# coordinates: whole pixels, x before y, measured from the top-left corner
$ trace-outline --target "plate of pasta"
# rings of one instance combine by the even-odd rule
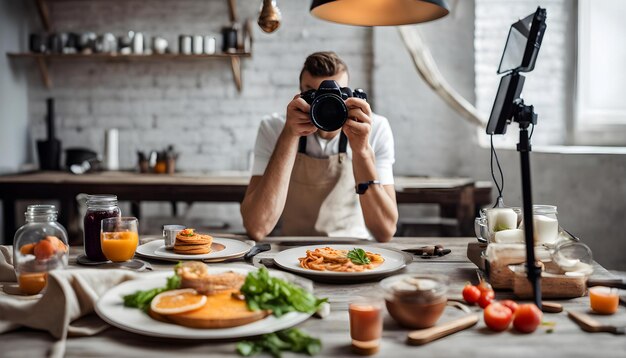
[[[325,280],[364,279],[378,278],[401,270],[412,260],[412,256],[400,251],[372,246],[360,245],[344,245],[334,244],[332,245],[318,245],[298,247],[282,251],[274,257],[274,263],[280,268],[312,278],[321,278]]]

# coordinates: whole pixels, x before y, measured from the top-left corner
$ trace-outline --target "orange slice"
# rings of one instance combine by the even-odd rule
[[[172,290],[161,293],[154,297],[151,303],[151,310],[159,314],[166,315],[182,313],[192,311],[200,308],[204,306],[207,300],[206,296],[199,294],[195,289],[181,289],[177,290]]]

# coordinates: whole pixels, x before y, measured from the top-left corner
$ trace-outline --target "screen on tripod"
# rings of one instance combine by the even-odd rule
[[[511,26],[498,70],[499,75],[510,71],[521,72],[533,71],[535,65],[536,59],[546,27],[545,20],[546,15],[545,10],[538,8],[536,12],[513,24]]]

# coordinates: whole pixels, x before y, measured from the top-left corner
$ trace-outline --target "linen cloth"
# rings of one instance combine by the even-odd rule
[[[100,270],[96,269],[72,269],[51,271],[48,275],[47,286],[43,294],[32,296],[26,296],[14,295],[16,278],[13,267],[11,249],[6,246],[0,246],[0,280],[4,289],[0,294],[0,334],[22,327],[26,327],[48,331],[58,341],[50,348],[49,357],[63,357],[65,350],[65,338],[73,336],[85,336],[94,335],[106,329],[108,325],[94,314],[94,307],[99,298],[109,289],[123,282],[137,277],[137,273],[119,269]]]

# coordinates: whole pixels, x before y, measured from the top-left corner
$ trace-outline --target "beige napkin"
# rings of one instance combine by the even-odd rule
[[[22,296],[14,296],[6,294],[0,294],[0,334],[23,326],[47,331],[58,340],[50,352],[51,356],[63,356],[65,348],[65,338],[69,336],[77,336],[94,335],[107,328],[107,324],[92,314],[97,300],[110,288],[124,281],[136,278],[138,274],[125,270],[69,269],[49,272],[46,290],[39,299],[26,299]],[[10,251],[0,245],[0,277],[4,282],[16,280],[15,275],[11,276],[8,271],[13,272]]]

